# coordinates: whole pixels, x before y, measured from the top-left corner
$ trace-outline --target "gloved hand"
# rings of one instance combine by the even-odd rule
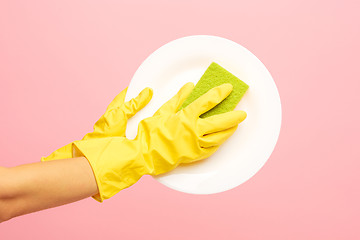
[[[105,137],[120,136],[125,137],[126,127],[128,119],[135,115],[139,111],[148,104],[152,97],[153,92],[151,88],[146,88],[140,92],[140,93],[137,97],[132,99],[128,102],[124,103],[125,95],[126,97],[127,87],[119,94],[112,101],[107,108],[105,113],[101,117],[94,125],[94,131],[85,135],[82,140],[88,139],[101,138]],[[51,160],[72,158],[72,143],[66,145],[55,151],[47,157],[42,157],[40,161],[47,161]]]
[[[208,157],[216,151],[222,143],[234,133],[238,124],[246,118],[246,113],[242,111],[233,111],[202,119],[198,116],[212,108],[229,95],[232,90],[232,84],[226,84],[213,88],[186,107],[181,110],[177,111],[194,87],[193,83],[188,83],[170,100],[157,111],[154,116],[143,120],[139,123],[138,134],[132,141],[124,137],[110,137],[78,141],[74,142],[74,157],[83,156],[87,158],[93,170],[100,193],[93,197],[100,202],[111,197],[121,190],[130,186],[136,182],[145,174],[156,175],[170,171],[181,163],[188,163],[200,160]]]

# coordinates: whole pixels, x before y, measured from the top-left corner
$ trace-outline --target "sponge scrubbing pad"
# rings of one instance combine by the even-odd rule
[[[233,90],[228,97],[216,106],[207,112],[206,112],[199,117],[205,118],[210,116],[227,112],[234,110],[236,106],[239,102],[249,87],[248,85],[213,61],[207,69],[192,91],[179,110],[185,107],[191,103],[209,90],[215,87],[225,83],[229,83],[233,85]]]

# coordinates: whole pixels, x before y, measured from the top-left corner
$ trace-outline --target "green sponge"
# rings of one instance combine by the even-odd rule
[[[213,61],[210,65],[205,72],[179,110],[185,107],[191,103],[209,90],[215,87],[225,83],[229,83],[233,85],[233,90],[228,97],[223,100],[223,101],[213,108],[199,117],[204,118],[214,115],[223,113],[234,110],[236,106],[239,102],[249,87],[248,85]]]

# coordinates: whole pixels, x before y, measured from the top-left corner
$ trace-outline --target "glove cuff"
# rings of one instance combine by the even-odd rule
[[[72,144],[70,143],[58,149],[49,155],[50,156],[45,157],[41,157],[41,161],[43,162],[47,161],[63,159],[72,158]]]
[[[92,198],[100,202],[111,197],[120,191],[136,183],[143,175],[148,174],[148,171],[144,164],[144,159],[142,155],[140,146],[138,141],[130,140],[123,137],[107,137],[107,138],[83,140],[74,142],[73,145],[73,157],[83,156],[87,159],[93,171],[98,188],[99,193]]]

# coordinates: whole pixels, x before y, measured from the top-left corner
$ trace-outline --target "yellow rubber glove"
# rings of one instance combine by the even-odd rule
[[[124,103],[125,95],[126,97],[127,87],[119,94],[112,101],[107,108],[105,113],[101,117],[94,125],[94,131],[85,135],[82,140],[88,139],[101,138],[105,137],[118,136],[125,136],[127,121],[145,106],[146,106],[152,97],[153,91],[149,88],[145,88],[136,98],[132,99],[128,102]],[[66,145],[55,151],[47,157],[42,157],[40,161],[47,161],[51,160],[72,158],[72,143]]]
[[[132,141],[124,137],[111,137],[78,141],[74,142],[74,157],[85,156],[88,160],[93,170],[100,193],[92,197],[101,202],[111,197],[121,190],[130,186],[136,182],[145,174],[155,175],[167,172],[173,169],[181,163],[188,163],[200,160],[208,157],[216,151],[222,143],[234,133],[238,124],[246,118],[246,113],[242,111],[233,111],[202,119],[198,116],[212,108],[229,95],[232,90],[232,84],[226,84],[213,88],[186,107],[181,110],[177,111],[194,87],[193,83],[188,83],[170,100],[159,109],[154,116],[143,120],[139,123],[138,134]]]

